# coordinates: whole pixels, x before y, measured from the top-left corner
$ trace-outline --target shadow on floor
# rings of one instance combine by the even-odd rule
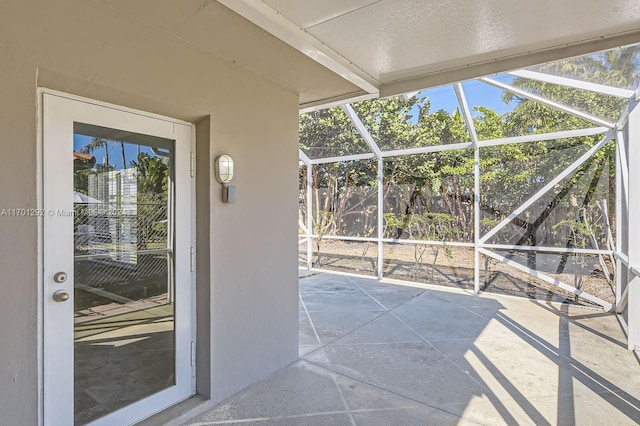
[[[187,424],[331,425],[526,424],[599,424],[634,425],[640,422],[640,386],[638,363],[624,343],[624,336],[614,316],[593,309],[486,294],[475,296],[456,290],[418,288],[381,283],[373,279],[321,274],[300,280],[300,360],[266,379],[244,390]]]

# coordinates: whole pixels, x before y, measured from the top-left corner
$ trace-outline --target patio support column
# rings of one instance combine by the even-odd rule
[[[480,143],[473,121],[470,109],[461,83],[455,83],[454,88],[459,103],[462,109],[463,116],[469,133],[474,151],[474,196],[473,200],[474,204],[474,291],[477,295],[480,291],[480,201],[480,155],[479,151]]]
[[[637,108],[637,101],[631,100],[630,105],[630,111],[628,125],[628,148],[627,157],[629,166],[628,175],[628,225],[626,230],[628,237],[628,249],[629,275],[627,311],[628,315],[628,349],[640,351],[640,226],[634,226],[635,218],[640,217],[640,192],[632,189],[640,183],[640,167],[633,166],[640,164],[640,108]]]
[[[307,204],[306,206],[307,212],[307,269],[310,271],[313,265],[312,259],[313,251],[313,234],[314,236],[313,227],[313,180],[312,175],[313,169],[313,165],[307,163],[306,185],[307,199]]]
[[[619,145],[625,142],[618,136],[616,142],[615,183],[615,198],[616,214],[615,219],[616,229],[616,233],[615,237],[616,245],[614,249],[616,254],[615,256],[615,297],[616,313],[621,300],[621,295],[623,286],[622,281],[622,263],[618,254],[623,251],[622,242],[622,236],[621,227],[623,218],[622,210],[623,206],[622,197],[623,192],[621,186],[621,177],[620,177],[622,165],[620,163],[620,149]],[[618,131],[618,135],[622,134]]]
[[[311,270],[312,266],[312,240],[314,233],[313,234],[312,202],[313,204],[312,197],[312,177],[313,165],[309,157],[299,148],[299,160],[303,163],[306,168],[306,186],[305,190],[306,194],[306,217],[307,219],[305,224],[306,228],[307,262],[306,261],[307,270]]]
[[[628,220],[627,209],[628,202],[627,199],[627,189],[624,185],[622,174],[624,168],[628,173],[628,166],[626,162],[626,155],[623,156],[625,139],[623,131],[617,131],[616,144],[616,151],[615,174],[616,183],[615,190],[616,215],[615,220],[616,227],[615,244],[615,290],[616,312],[620,314],[619,309],[622,301],[622,292],[628,283],[623,283],[623,276],[622,272],[623,268],[628,268],[628,265],[622,261],[620,254],[627,255],[627,252],[623,243],[623,228],[623,224]]]
[[[383,269],[384,256],[383,251],[384,245],[383,241],[384,235],[384,189],[383,185],[384,181],[384,160],[382,157],[378,157],[377,162],[377,202],[378,200],[377,210],[378,214],[377,219],[377,248],[378,246],[377,274],[378,280],[383,278]]]
[[[378,279],[383,279],[383,239],[384,235],[383,199],[384,195],[383,180],[384,182],[383,157],[382,152],[370,133],[350,104],[344,104],[343,109],[367,144],[377,159],[377,245],[378,249],[377,264],[377,275]]]
[[[476,145],[474,148],[474,291],[477,295],[480,291],[480,232],[480,156],[479,147]]]

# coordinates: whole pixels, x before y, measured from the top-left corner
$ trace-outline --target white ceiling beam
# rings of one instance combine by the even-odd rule
[[[382,153],[383,158],[407,155],[423,154],[428,153],[440,152],[444,151],[453,150],[468,149],[473,148],[473,143],[469,142],[467,143],[460,143],[448,144],[436,145],[412,148],[384,151]]]
[[[334,50],[313,36],[305,30],[260,0],[218,0],[219,2],[309,57],[370,94],[378,94],[380,83],[371,76]]]
[[[500,145],[552,140],[564,138],[571,138],[585,136],[590,136],[602,134],[609,130],[604,127],[592,128],[530,135],[483,141],[478,142],[480,148]],[[464,143],[445,144],[393,150],[381,151],[382,158],[440,152],[444,151],[453,150],[470,149],[474,147],[473,142],[466,142]],[[375,154],[371,153],[364,153],[315,159],[309,160],[310,164],[322,164],[343,161],[350,161],[375,158]],[[308,157],[301,151],[300,159],[303,163],[307,164],[304,157]]]
[[[365,153],[363,154],[358,154],[329,157],[315,159],[311,159],[310,162],[311,165],[323,164],[340,162],[353,161],[364,160],[369,159],[376,158],[375,154],[371,153]]]
[[[519,96],[539,103],[566,113],[583,119],[592,123],[612,129],[615,129],[615,124],[591,115],[548,99],[544,97],[533,94],[521,89],[497,81],[489,78],[484,77],[478,79],[478,80],[486,83],[503,90],[508,91]]]
[[[497,146],[501,145],[523,143],[532,142],[553,140],[567,138],[572,138],[598,135],[609,131],[609,129],[605,127],[596,127],[594,128],[590,128],[556,132],[535,134],[520,136],[495,139],[479,141],[479,146],[484,147]]]
[[[375,93],[373,97],[401,96],[406,99],[426,88],[434,87],[494,74],[543,63],[591,53],[621,46],[640,42],[640,29],[627,32],[609,35],[548,48],[474,62],[469,62],[462,65],[458,64],[441,64],[439,68],[425,66],[424,71],[416,70],[416,75],[394,80],[375,80],[375,84],[379,91]],[[346,94],[327,99],[314,101],[301,105],[301,108],[312,110],[322,109],[344,103],[367,99],[366,95]],[[369,75],[345,58],[344,59],[352,66]],[[220,0],[230,2],[247,0]]]
[[[326,99],[305,103],[300,105],[299,114],[308,113],[342,105],[346,103],[355,103],[364,100],[375,99],[379,95],[366,93],[366,94],[359,93],[357,94],[351,94],[344,96],[340,96],[333,98]]]
[[[566,43],[546,48],[499,57],[493,57],[475,61],[470,57],[468,62],[439,64],[438,68],[432,67],[421,72],[417,70],[415,76],[389,81],[384,81],[380,89],[380,96],[385,97],[399,95],[409,92],[477,78],[483,76],[506,72],[539,64],[592,53],[640,42],[640,30],[636,29],[628,32],[618,33],[570,43]]]
[[[634,91],[631,90],[618,88],[579,80],[527,70],[508,71],[508,74],[529,79],[553,84],[560,85],[593,92],[607,95],[617,97],[628,99],[634,96]]]

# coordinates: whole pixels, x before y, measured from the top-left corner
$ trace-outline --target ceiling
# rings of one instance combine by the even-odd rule
[[[362,89],[328,69],[232,11],[215,0],[191,0],[169,1],[147,0],[93,0],[120,13],[123,19],[133,20],[143,28],[165,33],[184,43],[184,49],[195,49],[204,55],[225,59],[231,66],[245,69],[257,74],[288,91],[299,95],[300,104],[324,102],[328,99],[348,98],[361,94]]]
[[[447,0],[217,0],[221,3],[338,75],[347,83],[341,93],[301,92],[301,108],[309,109],[359,97],[388,96],[582,54],[628,44],[640,42],[640,3],[636,0],[537,0],[485,0],[479,1]]]

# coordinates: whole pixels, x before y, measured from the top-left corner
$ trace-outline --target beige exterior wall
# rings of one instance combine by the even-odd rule
[[[201,299],[197,303],[201,311],[209,305],[211,313],[201,312],[198,355],[201,368],[198,388],[217,401],[297,359],[297,239],[296,235],[297,195],[297,94],[212,53],[140,21],[98,1],[74,0],[42,1],[0,1],[0,208],[35,208],[38,204],[37,86],[41,86],[199,123],[198,146],[198,248],[209,248],[208,257],[198,256],[199,261],[211,261],[198,267]],[[3,295],[0,299],[0,424],[32,425],[38,423],[39,379],[39,340],[38,231],[36,217],[0,217],[0,281]],[[224,206],[220,201],[220,185],[214,182],[207,167],[220,152],[232,155],[236,161],[237,204]],[[201,358],[209,352],[210,360]]]

